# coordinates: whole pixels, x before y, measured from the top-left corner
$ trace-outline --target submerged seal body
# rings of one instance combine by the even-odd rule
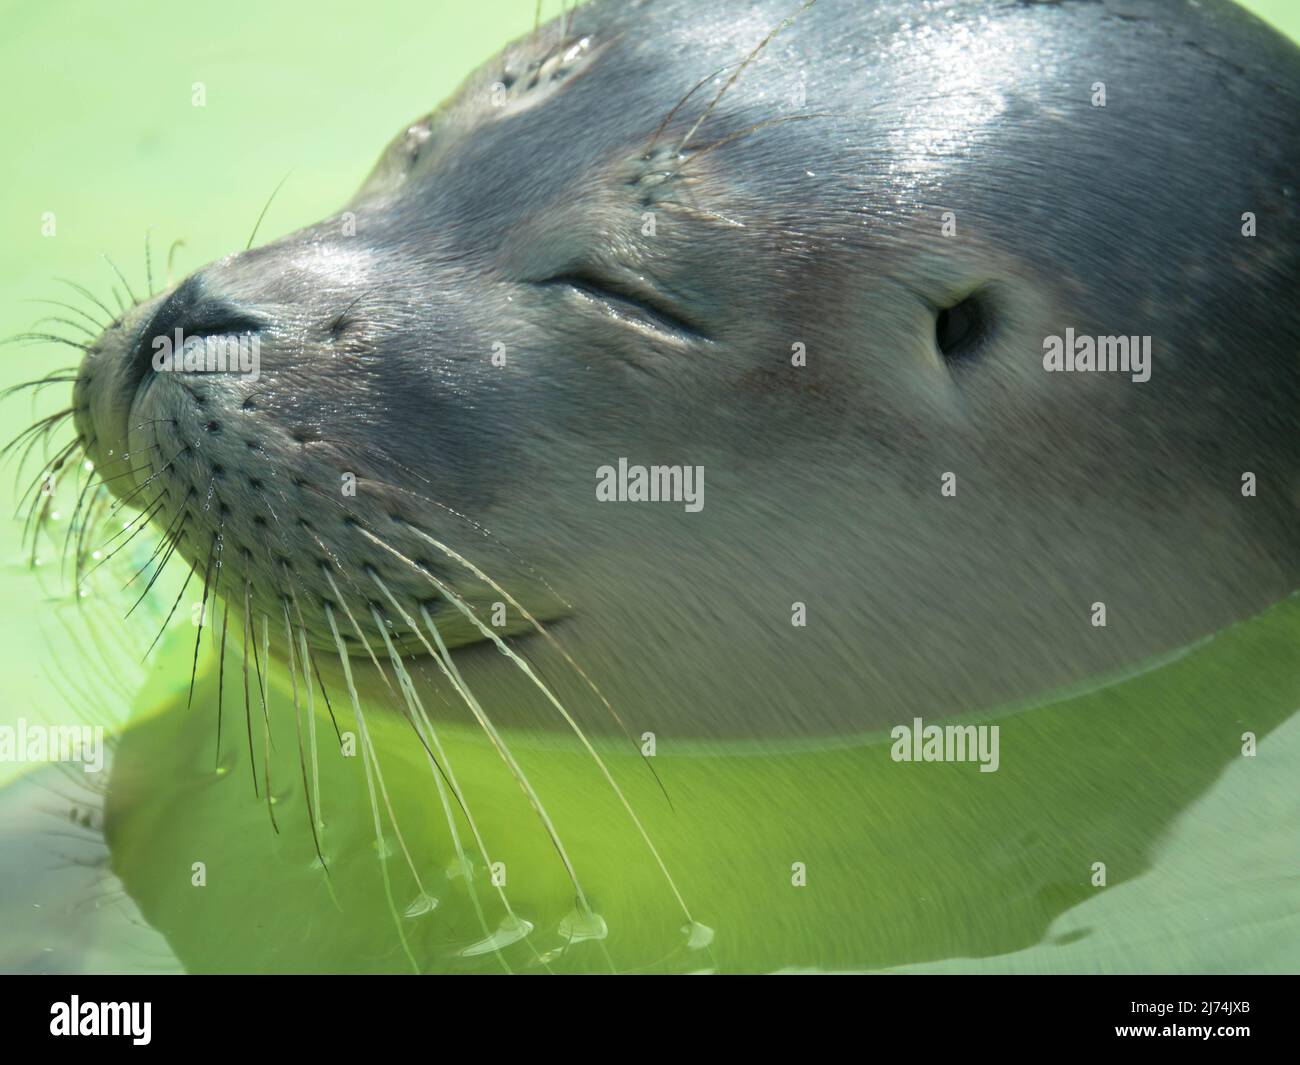
[[[993,707],[1176,648],[1280,599],[1297,585],[1297,320],[1283,311],[1299,287],[1300,53],[1229,3],[819,2],[794,14],[786,0],[717,5],[664,2],[588,4],[512,45],[473,75],[455,97],[399,134],[346,210],[307,229],[213,263],[124,316],[91,347],[75,391],[76,423],[91,457],[123,495],[148,508],[213,594],[330,654],[342,638],[359,674],[386,640],[427,676],[423,607],[483,701],[509,714],[524,690],[476,621],[511,639],[564,694],[582,689],[563,656],[571,654],[635,731],[716,736],[816,736]],[[156,339],[179,331],[203,350],[256,338],[258,375],[155,371]]]

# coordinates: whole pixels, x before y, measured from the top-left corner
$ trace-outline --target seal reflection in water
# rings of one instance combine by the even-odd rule
[[[675,741],[823,741],[997,708],[1180,648],[1283,599],[1297,584],[1297,320],[1285,312],[1300,284],[1295,177],[1300,159],[1300,57],[1293,46],[1232,5],[850,2],[668,3],[591,3],[521,39],[482,67],[452,99],[399,134],[346,210],[312,227],[210,264],[116,320],[90,347],[74,392],[76,432],[112,491],[140,508],[201,586],[228,638],[289,665],[305,700],[318,667],[336,694],[354,688],[363,753],[377,714],[405,717],[441,763],[435,725],[452,718],[476,723],[524,789],[532,787],[501,728],[655,739],[661,777]],[[176,332],[208,351],[256,340],[259,375],[153,371],[158,339]],[[830,819],[860,801],[850,780],[829,799]]]

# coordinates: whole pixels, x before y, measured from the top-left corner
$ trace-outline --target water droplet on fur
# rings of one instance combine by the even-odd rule
[[[215,768],[214,773],[218,778],[227,776],[233,769],[237,761],[236,755],[234,751],[228,749],[221,756]]]

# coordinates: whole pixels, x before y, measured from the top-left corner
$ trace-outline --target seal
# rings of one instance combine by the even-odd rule
[[[823,0],[794,12],[787,0],[728,5],[598,0],[514,43],[472,75],[454,98],[399,133],[345,211],[296,233],[214,262],[130,309],[90,344],[74,388],[75,430],[111,492],[141,508],[210,599],[229,602],[252,641],[295,656],[341,654],[360,685],[400,658],[418,684],[449,680],[439,643],[453,650],[460,678],[494,714],[566,728],[554,711],[598,690],[633,732],[720,737],[820,737],[981,710],[1175,649],[1283,598],[1298,584],[1296,399],[1300,322],[1285,312],[1300,280],[1295,175],[1300,166],[1300,55],[1293,45],[1229,3]],[[256,347],[257,372],[207,372],[243,345]],[[613,727],[596,699],[572,711],[583,728]],[[179,336],[174,365],[159,356]]]

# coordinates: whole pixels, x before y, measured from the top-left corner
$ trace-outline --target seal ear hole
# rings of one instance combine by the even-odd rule
[[[946,359],[955,360],[970,356],[982,348],[991,335],[993,320],[988,300],[982,293],[973,293],[954,305],[940,310],[936,318],[935,329],[936,346]]]

